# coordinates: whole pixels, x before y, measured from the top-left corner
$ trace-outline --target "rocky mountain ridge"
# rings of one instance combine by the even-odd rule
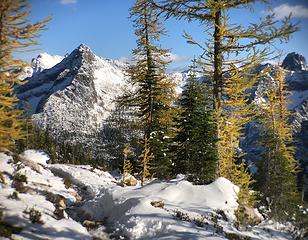
[[[303,71],[308,70],[306,61],[305,57],[297,53],[293,52],[288,54],[287,55],[283,61],[281,67],[287,70],[292,71]]]
[[[20,107],[24,108],[36,123],[41,127],[50,129],[56,135],[66,134],[74,136],[80,140],[83,134],[90,134],[100,129],[114,107],[113,101],[122,90],[125,84],[123,70],[126,63],[101,58],[93,54],[90,48],[82,44],[54,66],[48,69],[42,69],[42,65],[39,58],[33,60],[34,66],[34,74],[30,77],[26,79],[27,83],[18,87],[16,90],[18,98],[21,100]]]

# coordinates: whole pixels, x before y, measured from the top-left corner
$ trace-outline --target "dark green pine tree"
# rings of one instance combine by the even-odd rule
[[[209,96],[210,92],[208,88],[197,79],[196,72],[196,65],[195,60],[193,65],[190,69],[186,87],[179,102],[182,110],[181,114],[178,120],[178,133],[175,139],[177,144],[174,165],[175,173],[184,173],[188,175],[191,181],[197,184],[202,184],[210,182],[214,180],[216,176],[217,163],[218,159],[216,148],[216,140],[213,121],[213,116],[212,103]]]
[[[132,87],[118,100],[120,107],[126,108],[128,112],[133,114],[137,127],[143,135],[140,139],[148,139],[149,143],[149,156],[153,155],[155,159],[151,162],[156,166],[151,168],[157,177],[169,176],[171,169],[171,160],[168,156],[169,149],[168,145],[174,131],[172,128],[175,111],[174,102],[176,97],[174,80],[166,73],[166,68],[169,62],[168,60],[169,51],[161,48],[159,42],[161,34],[164,34],[164,29],[158,17],[158,12],[151,7],[148,0],[137,0],[131,10],[131,15],[136,29],[135,33],[137,37],[137,48],[133,50],[133,62],[127,69],[128,84]]]

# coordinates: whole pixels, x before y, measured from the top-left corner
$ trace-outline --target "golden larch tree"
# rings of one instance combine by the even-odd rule
[[[23,138],[25,134],[22,127],[23,123],[21,119],[21,111],[15,109],[17,99],[14,93],[14,86],[17,84],[21,84],[20,76],[22,68],[26,66],[26,62],[15,57],[16,52],[28,52],[27,47],[33,46],[39,44],[34,40],[39,36],[38,32],[44,28],[49,19],[48,18],[41,22],[31,24],[28,18],[29,14],[30,14],[28,1],[24,0],[4,0],[0,2],[0,147],[10,148],[14,146],[14,141]]]
[[[289,93],[286,88],[285,78],[283,70],[277,67],[274,79],[274,87],[268,90],[266,95],[267,101],[262,107],[261,123],[262,129],[262,137],[261,144],[264,148],[264,151],[260,160],[258,180],[258,185],[263,197],[264,203],[267,202],[270,208],[270,215],[277,220],[292,220],[292,215],[296,211],[296,206],[299,202],[299,195],[297,190],[296,177],[296,173],[298,170],[298,163],[294,157],[294,147],[291,145],[292,141],[292,129],[289,123],[290,116],[290,112],[288,109],[288,97]]]

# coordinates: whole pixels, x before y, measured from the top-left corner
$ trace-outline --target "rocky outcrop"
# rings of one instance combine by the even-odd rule
[[[289,53],[284,60],[281,66],[285,69],[287,70],[294,71],[298,71],[307,70],[306,60],[305,60],[304,56],[301,55],[294,52],[290,53]]]

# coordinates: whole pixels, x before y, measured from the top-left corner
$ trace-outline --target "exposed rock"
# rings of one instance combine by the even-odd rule
[[[44,190],[46,190],[50,189],[51,185],[42,183],[36,182],[31,181],[31,184],[40,188]]]
[[[303,91],[308,90],[308,71],[299,71],[295,72],[287,72],[286,75],[286,80],[288,84],[288,90],[293,91]]]
[[[164,207],[164,202],[160,200],[156,201],[151,201],[151,204],[153,207],[162,208]]]
[[[82,224],[84,227],[89,228],[95,228],[97,225],[95,221],[88,220],[84,220]]]
[[[74,191],[72,192],[71,193],[71,194],[74,198],[75,196],[76,201],[79,202],[83,199],[82,198],[78,193],[79,192]]]
[[[31,195],[36,195],[40,193],[41,191],[37,189],[31,188],[33,187],[25,186],[25,192],[23,193],[27,193]]]
[[[288,70],[293,71],[297,71],[306,70],[307,68],[306,61],[304,57],[304,56],[301,55],[294,52],[290,53],[289,53],[284,60],[281,66],[285,69]]]
[[[58,207],[66,208],[65,199],[64,197],[58,194],[54,194],[49,192],[48,194],[47,192],[46,199],[54,204]]]
[[[129,186],[136,186],[137,184],[137,180],[134,176],[130,176],[124,179],[124,185]]]
[[[55,202],[55,203],[58,207],[65,208],[66,208],[66,205],[64,199],[57,199]]]

